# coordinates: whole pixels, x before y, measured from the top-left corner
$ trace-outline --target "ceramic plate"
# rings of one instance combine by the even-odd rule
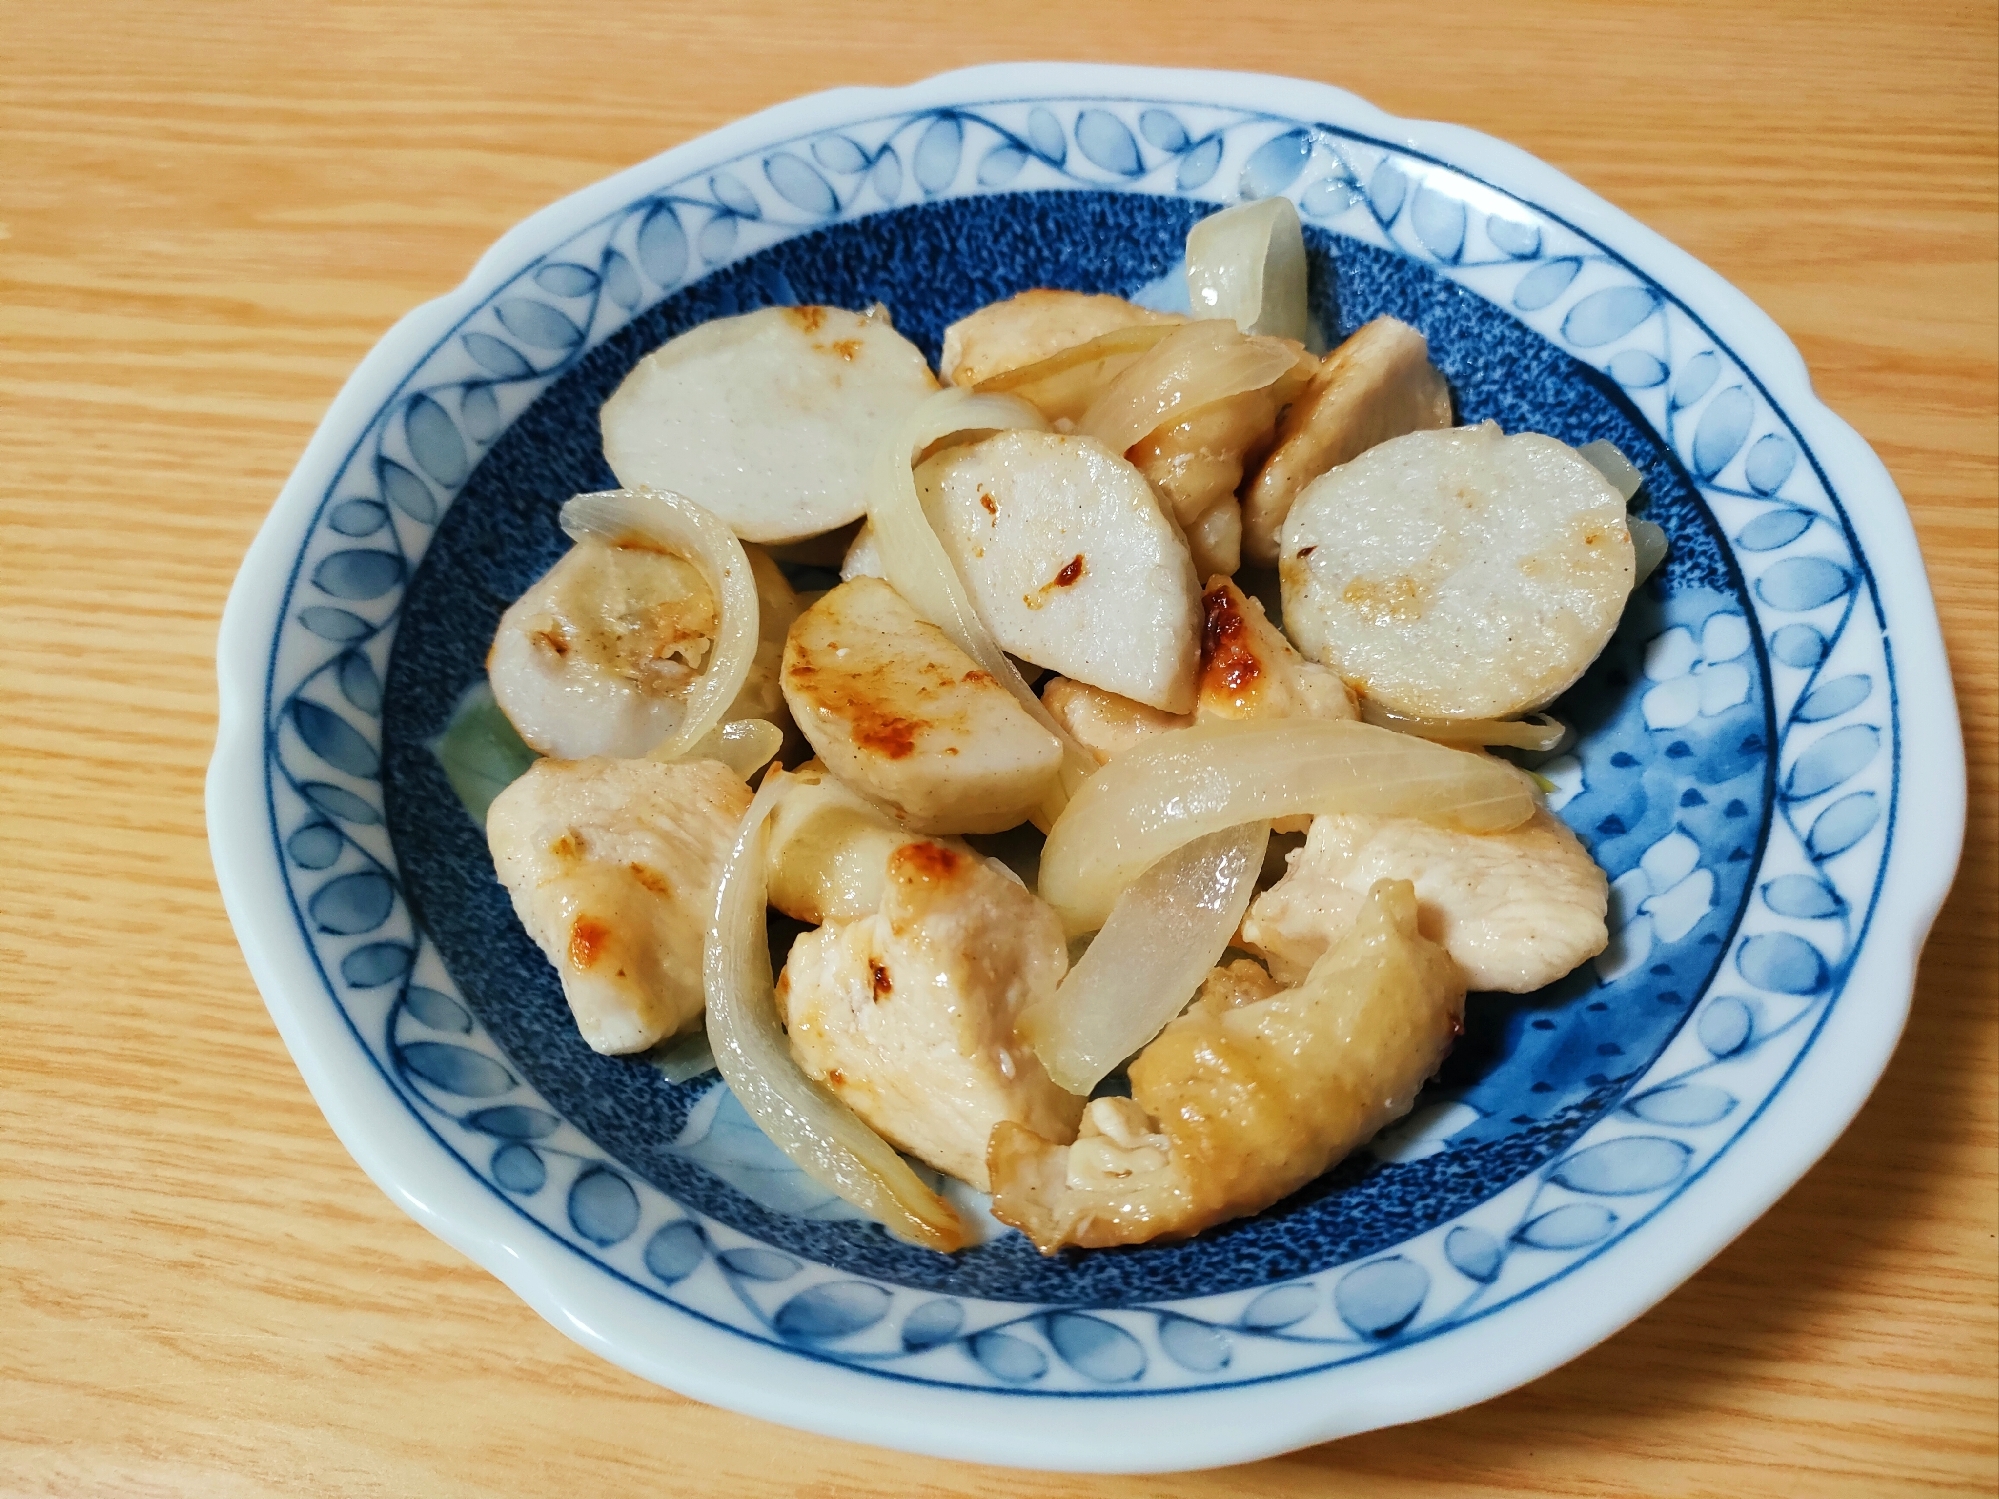
[[[214,855],[230,913],[279,1030],[343,1143],[392,1198],[588,1348],[687,1395],[823,1433],[951,1457],[1052,1468],[1138,1470],[1222,1464],[1452,1409],[1508,1389],[1574,1356],[1655,1304],[1759,1214],[1837,1137],[1878,1077],[1904,1021],[1917,949],[1947,886],[1963,822],[1962,752],[1938,629],[1909,520],[1881,463],[1812,393],[1800,357],[1771,321],[1713,273],[1540,162],[1466,129],[1398,120],[1324,85],[1243,75],[1024,64],[951,74],[900,92],[839,90],[761,113],[576,194],[506,234],[459,289],[403,319],[342,390],[243,565],[221,632],[222,729],[207,791]],[[1554,804],[1614,879],[1611,949],[1544,993],[1474,998],[1465,1036],[1407,1124],[1273,1210],[1179,1246],[1042,1257],[1009,1231],[949,1258],[896,1242],[788,1166],[711,1074],[675,1084],[642,1061],[599,1058],[577,1038],[552,972],[518,926],[439,754],[503,608],[564,549],[555,511],[571,493],[609,486],[595,412],[640,355],[701,320],[778,303],[884,304],[933,357],[948,322],[1033,285],[1115,292],[1170,306],[1187,226],[1216,205],[1280,192],[1307,224],[1314,310],[1332,334],[1389,313],[1422,329],[1467,421],[1617,443],[1646,474],[1642,509],[1669,533],[1672,556],[1559,713],[1582,730],[1577,750],[1545,766]]]

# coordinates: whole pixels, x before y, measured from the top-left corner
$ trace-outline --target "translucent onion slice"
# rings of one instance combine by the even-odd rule
[[[786,775],[768,774],[744,816],[720,878],[715,915],[703,954],[707,1036],[722,1076],[759,1128],[806,1173],[910,1242],[945,1253],[965,1246],[969,1235],[954,1209],[916,1175],[906,1162],[824,1086],[807,1077],[794,1059],[779,1019],[766,934],[766,851],[769,815],[785,792]]]
[[[1232,319],[1244,334],[1272,335],[1311,344],[1313,334],[1307,298],[1307,263],[1298,211],[1286,197],[1272,197],[1232,208],[1203,219],[1190,230],[1186,243],[1186,276],[1194,316]]]
[[[1120,455],[1156,429],[1211,403],[1274,384],[1295,369],[1302,353],[1299,343],[1272,337],[1245,337],[1231,321],[1212,319],[1176,326],[1105,388],[1077,423],[1077,431],[1096,438]]]
[[[1668,540],[1663,528],[1648,519],[1635,516],[1629,518],[1628,524],[1634,551],[1634,589],[1648,578],[1665,560],[1668,554]]]
[[[1603,475],[1629,504],[1644,483],[1644,476],[1613,443],[1599,439],[1584,445],[1576,451]],[[1648,578],[1666,558],[1668,550],[1666,533],[1655,522],[1633,515],[1628,522],[1634,553],[1634,589]]]
[[[1349,720],[1267,719],[1200,723],[1141,743],[1108,762],[1076,795],[1050,830],[1040,865],[1039,892],[1057,911],[1071,935],[1099,930],[1124,889],[1167,854],[1199,837],[1247,822],[1304,814],[1365,813],[1414,817],[1478,834],[1509,830],[1530,817],[1538,803],[1532,784],[1520,771],[1497,760]]]
[[[984,622],[923,509],[914,481],[913,460],[949,436],[969,432],[1019,429],[1048,431],[1048,424],[1036,409],[1017,396],[976,393],[949,387],[925,398],[880,454],[870,493],[869,523],[873,531],[878,559],[888,582],[916,612],[944,631],[1063,745],[1064,755],[1060,786],[1049,816],[1096,770],[1095,762],[1050,715]]]
[[[1164,322],[1119,328],[1059,352],[1043,360],[989,377],[974,387],[977,392],[1013,394],[1028,401],[1049,420],[1080,420],[1096,397],[1135,360],[1171,334],[1179,323]]]
[[[1643,475],[1614,444],[1604,440],[1597,440],[1583,445],[1575,451],[1600,472],[1620,493],[1627,504],[1644,484]]]
[[[1228,946],[1251,899],[1269,838],[1269,823],[1258,821],[1198,838],[1159,860],[1118,897],[1102,929],[1055,994],[1022,1012],[1016,1027],[1056,1082],[1071,1093],[1086,1095],[1112,1070],[1142,1049],[1183,1008]]]
[[[689,690],[678,728],[647,756],[656,760],[679,760],[713,728],[740,691],[752,665],[759,640],[759,604],[751,565],[740,541],[724,522],[694,501],[671,491],[638,488],[578,495],[565,504],[558,519],[571,540],[595,539],[613,545],[650,544],[691,561],[700,569],[716,600],[719,622],[718,635],[706,667]]]
[[[783,744],[784,732],[769,720],[753,718],[718,724],[678,758],[715,760],[725,765],[746,781],[777,754]],[[656,754],[647,758],[663,758]]]
[[[1538,752],[1552,751],[1567,735],[1568,727],[1544,714],[1532,714],[1521,720],[1487,719],[1459,720],[1424,719],[1394,713],[1363,697],[1359,703],[1364,722],[1444,744],[1479,746],[1504,746]]]

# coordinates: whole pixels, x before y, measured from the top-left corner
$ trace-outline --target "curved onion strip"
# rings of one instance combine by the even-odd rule
[[[1167,854],[1198,837],[1250,821],[1302,814],[1366,813],[1413,817],[1475,833],[1502,832],[1525,822],[1538,803],[1531,783],[1520,771],[1496,760],[1351,720],[1270,719],[1200,723],[1144,742],[1111,760],[1082,787],[1050,830],[1040,865],[1039,894],[1055,908],[1072,935],[1100,929],[1122,891]]]
[[[779,772],[767,775],[743,817],[720,879],[715,913],[704,951],[707,1035],[722,1076],[759,1128],[806,1173],[910,1242],[949,1253],[967,1243],[966,1229],[952,1207],[921,1181],[907,1163],[825,1087],[807,1077],[795,1061],[779,1020],[766,933],[768,815],[783,795],[788,777]]]
[[[751,565],[740,541],[723,521],[693,501],[669,490],[641,489],[580,494],[563,505],[559,524],[573,540],[593,539],[612,545],[646,542],[688,559],[701,570],[716,600],[719,630],[708,664],[689,691],[678,728],[647,756],[656,760],[679,760],[712,729],[740,691],[752,665],[759,637],[759,604]]]
[[[1072,1093],[1087,1095],[1106,1075],[1145,1046],[1181,1011],[1225,950],[1243,917],[1262,867],[1271,826],[1261,820],[1199,838],[1159,860],[1118,897],[1095,940],[1052,996],[1024,1010],[1016,1026],[1056,1083]]]
[[[1363,697],[1360,704],[1363,721],[1423,739],[1452,745],[1503,746],[1538,752],[1552,751],[1568,734],[1566,726],[1542,713],[1518,721],[1494,719],[1448,720],[1423,719],[1394,713]]]
[[[1583,445],[1575,451],[1600,472],[1620,493],[1627,504],[1643,485],[1644,476],[1613,443],[1603,440],[1597,440]]]
[[[775,756],[783,745],[783,731],[770,721],[752,717],[716,725],[680,758],[714,760],[723,764],[746,781]]]
[[[1297,209],[1281,195],[1242,205],[1201,219],[1189,232],[1186,243],[1186,276],[1191,306],[1196,317],[1220,317],[1232,319],[1244,334],[1273,335],[1309,344],[1313,334],[1307,298],[1307,261]]]
[[[1062,744],[1064,756],[1057,801],[1067,799],[1097,765],[1048,712],[986,626],[923,509],[915,486],[912,459],[944,438],[960,432],[1017,429],[1048,431],[1048,424],[1032,406],[1015,396],[974,393],[949,387],[925,398],[879,455],[870,494],[869,516],[878,556],[888,582],[918,614],[940,628],[984,670],[1009,691],[1029,714]]]
[[[1119,328],[1028,365],[992,376],[973,387],[979,393],[1010,393],[1028,401],[1050,420],[1082,418],[1096,396],[1138,358],[1182,325],[1174,321]]]
[[[1076,425],[1079,433],[1097,438],[1119,455],[1159,427],[1219,400],[1272,385],[1294,369],[1300,358],[1299,346],[1284,339],[1245,336],[1229,321],[1214,319],[1179,325],[1120,374],[1093,402]]]
[[[1662,527],[1643,517],[1632,516],[1627,520],[1634,551],[1634,589],[1648,578],[1665,560],[1668,554],[1668,539]]]

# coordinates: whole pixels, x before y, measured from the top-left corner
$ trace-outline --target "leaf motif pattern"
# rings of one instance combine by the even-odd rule
[[[340,960],[339,970],[342,978],[348,985],[358,989],[374,989],[393,983],[409,971],[414,956],[406,944],[395,942],[376,942],[357,947]]]
[[[823,1282],[792,1297],[781,1306],[773,1319],[773,1326],[781,1337],[815,1343],[846,1337],[873,1326],[885,1317],[893,1300],[888,1291],[870,1281],[846,1280]]]
[[[1127,126],[1114,114],[1102,107],[1081,111],[1075,127],[1076,144],[1083,156],[1102,171],[1121,177],[1135,177],[1145,170],[1136,140]]]
[[[636,1230],[639,1218],[639,1206],[636,1192],[622,1174],[602,1166],[593,1166],[580,1173],[569,1190],[567,1206],[570,1223],[577,1233],[594,1244],[607,1246],[621,1242]]]
[[[434,1030],[469,1034],[473,1027],[472,1017],[457,1001],[435,989],[413,983],[405,993],[405,1002],[410,1011],[421,1023]]]
[[[369,787],[380,774],[381,662],[423,540],[483,453],[546,380],[569,369],[599,332],[687,280],[698,248],[706,270],[769,236],[745,226],[843,214],[842,194],[893,205],[907,188],[929,196],[1047,184],[1051,172],[1094,185],[1204,188],[1229,158],[1244,163],[1232,189],[1248,197],[1289,190],[1309,217],[1328,221],[1365,203],[1403,253],[1443,265],[1514,262],[1512,296],[1520,312],[1541,313],[1624,389],[1682,416],[1674,442],[1697,479],[1738,486],[1730,523],[1757,601],[1791,621],[1749,614],[1773,669],[1815,673],[1834,654],[1864,580],[1797,444],[1716,348],[1669,346],[1647,327],[1666,302],[1540,223],[1506,218],[1439,186],[1449,175],[1402,171],[1397,152],[1321,147],[1320,127],[1243,127],[1159,106],[1024,105],[1004,130],[963,109],[928,110],[883,133],[836,131],[760,153],[635,205],[609,236],[536,262],[447,345],[461,365],[451,382],[411,387],[380,419],[393,453],[365,448],[324,517],[325,534],[348,541],[314,549],[292,619],[320,645],[318,686],[279,701],[273,743],[294,760],[284,854],[337,982],[389,1006],[396,1064],[438,1098],[467,1099],[459,1125],[488,1143],[473,1155],[497,1189],[550,1203],[580,1244],[613,1246],[638,1236],[646,1185],[587,1155],[577,1162],[554,1142],[561,1116],[535,1104],[498,1101],[520,1085],[459,999],[410,978],[419,968],[393,875],[374,868],[382,818]],[[1249,1294],[1224,1324],[1159,1308],[1152,1323],[1065,1308],[978,1330],[954,1296],[899,1304],[871,1280],[802,1280],[802,1261],[752,1244],[715,1252],[698,1221],[676,1216],[624,1251],[661,1287],[679,1286],[707,1264],[762,1296],[772,1337],[833,1351],[877,1328],[914,1358],[954,1344],[987,1381],[1027,1385],[1049,1377],[1106,1388],[1168,1376],[1202,1380],[1234,1367],[1242,1340],[1391,1341],[1429,1311],[1429,1274],[1511,1287],[1521,1266],[1589,1252],[1628,1226],[1606,1202],[1553,1199],[1508,1225],[1446,1224],[1425,1268],[1399,1252]],[[1813,934],[1745,927],[1733,948],[1732,971],[1764,995],[1718,995],[1694,1006],[1692,1031],[1716,1066],[1768,1044],[1795,1010],[1834,992],[1856,914],[1841,894],[1841,861],[1882,825],[1886,803],[1867,767],[1880,765],[1883,728],[1850,717],[1884,701],[1883,678],[1842,648],[1834,675],[1792,684],[1779,728],[1827,726],[1789,742],[1781,791],[1798,809],[1801,871],[1759,879],[1762,911]],[[1550,1188],[1608,1201],[1676,1190],[1694,1154],[1671,1130],[1710,1130],[1745,1113],[1729,1088],[1685,1080],[1632,1093],[1616,1114],[1662,1133],[1582,1142],[1548,1167]],[[800,300],[775,265],[752,265],[745,306]],[[488,792],[519,771],[496,762]],[[1761,651],[1726,662],[1761,671]]]

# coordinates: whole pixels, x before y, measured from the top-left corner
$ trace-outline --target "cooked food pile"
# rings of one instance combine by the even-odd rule
[[[642,360],[601,411],[605,454],[624,489],[570,499],[561,516],[574,547],[503,615],[487,665],[496,702],[541,759],[491,804],[488,841],[519,918],[556,968],[583,1039],[603,1054],[636,1054],[704,1025],[723,1077],[771,1139],[812,1175],[909,1241],[947,1252],[968,1242],[962,1218],[906,1157],[977,1188],[1044,1252],[1180,1239],[1271,1206],[1406,1112],[1461,1030],[1467,989],[1532,992],[1605,948],[1606,879],[1524,771],[1491,749],[1554,750],[1566,731],[1541,714],[1601,652],[1664,538],[1625,511],[1638,477],[1614,450],[1452,423],[1451,394],[1419,331],[1383,317],[1314,356],[1302,232],[1290,203],[1274,198],[1209,216],[1188,237],[1189,316],[1080,292],[1034,289],[983,308],[948,329],[937,375],[882,309],[772,308],[695,327]],[[778,559],[839,561],[839,586],[798,595]],[[808,925],[772,974],[771,910]]]

